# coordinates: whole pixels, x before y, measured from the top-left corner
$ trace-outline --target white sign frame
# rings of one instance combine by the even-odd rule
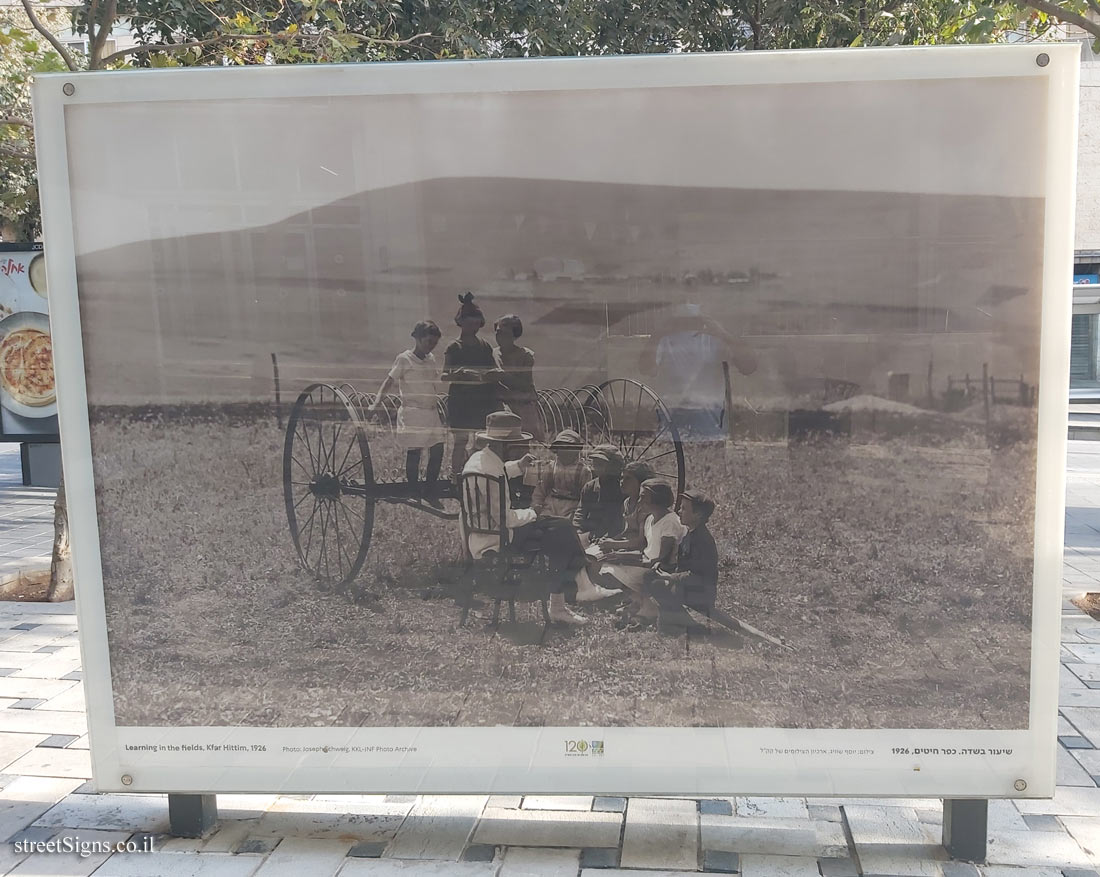
[[[1068,370],[1079,47],[1031,44],[999,47],[904,48],[579,59],[418,63],[51,75],[37,78],[34,95],[38,158],[41,178],[64,463],[95,784],[102,791],[158,792],[655,793],[979,797],[1044,797],[1054,791]],[[1029,729],[1008,731],[739,729],[735,728],[134,728],[115,725],[76,276],[65,122],[66,106],[92,103],[408,93],[504,91],[936,79],[961,77],[1037,77],[1048,82],[1048,116],[1034,121],[1046,129],[1044,291],[1042,306],[1030,716]],[[568,741],[603,739],[603,756],[566,751]]]

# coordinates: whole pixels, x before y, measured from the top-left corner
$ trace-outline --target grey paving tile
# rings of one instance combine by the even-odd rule
[[[8,668],[0,668],[0,677],[11,675],[13,673],[17,672],[18,668]]]
[[[461,857],[461,861],[468,862],[490,862],[494,861],[497,851],[497,847],[492,845],[482,844],[473,844],[466,848]]]
[[[1095,869],[1073,868],[1063,868],[1062,871],[1063,877],[1100,877]]]
[[[1066,831],[1064,827],[1055,816],[1040,814],[1025,814],[1022,818],[1030,830],[1039,831],[1054,831],[1059,832]]]
[[[489,797],[486,807],[497,809],[520,809],[523,796],[517,795],[513,796],[497,795]]]
[[[808,803],[807,810],[811,820],[834,822],[839,822],[843,819],[839,805],[830,805],[824,804]]]
[[[378,805],[361,808],[363,812],[346,812],[355,808],[351,805],[339,805],[326,812],[319,806],[325,802],[310,801],[296,802],[305,805],[302,809],[289,809],[286,801],[280,801],[261,816],[254,832],[257,836],[280,837],[307,837],[333,839],[347,839],[353,842],[388,842],[393,838],[405,817],[408,808],[403,805]]]
[[[355,858],[377,858],[381,857],[386,847],[386,843],[375,843],[359,843],[355,845],[348,851],[347,856]]]
[[[987,854],[987,862],[994,864],[1025,866],[1088,867],[1092,864],[1089,855],[1085,853],[1075,839],[1066,833],[1031,831],[990,833]]]
[[[1087,817],[1064,816],[1060,818],[1069,833],[1083,849],[1092,854],[1094,860],[1088,864],[1093,868],[1100,860],[1100,819]],[[1077,867],[1076,863],[1066,862],[1066,866]]]
[[[406,861],[387,859],[349,858],[338,872],[339,877],[405,877],[497,877],[498,866],[494,863],[449,862],[418,860]]]
[[[745,877],[815,877],[819,874],[816,859],[811,857],[778,856],[755,854],[747,854],[740,857],[740,873]]]
[[[79,783],[62,779],[31,777],[20,777],[6,786],[0,799],[0,838],[7,838],[32,824],[42,824],[41,817],[74,788]]]
[[[592,810],[593,796],[565,796],[529,795],[523,797],[522,809],[528,810],[575,811],[583,812]]]
[[[1058,738],[1060,744],[1067,749],[1090,749],[1094,748],[1090,741],[1084,737],[1079,735],[1063,735]]]
[[[621,814],[596,812],[583,813],[568,811],[518,811],[486,808],[474,833],[473,842],[506,846],[583,848],[596,847],[618,848],[622,821]]]
[[[96,872],[96,877],[184,877],[252,877],[260,863],[256,857],[217,853],[209,853],[185,857],[178,853],[164,852],[155,852],[150,854],[129,854],[117,853],[109,858]],[[186,857],[186,871],[180,871]]]
[[[397,832],[386,853],[388,857],[403,859],[439,859],[457,861],[465,848],[484,808],[489,796],[454,795],[450,796],[423,796],[414,804]]]
[[[45,703],[45,699],[35,698],[19,698],[9,705],[9,709],[32,710]]]
[[[59,831],[55,828],[52,828],[32,825],[17,832],[6,840],[7,843],[13,844],[21,841],[28,842],[34,842],[45,841],[53,837]]]
[[[31,855],[13,870],[7,872],[10,877],[43,877],[47,874],[51,877],[86,877],[96,872],[110,854],[106,852],[94,853],[87,852],[89,847],[85,846],[85,856],[77,853],[40,855]],[[62,829],[54,834],[54,841],[69,841],[86,845],[93,843],[103,844],[107,847],[126,841],[130,838],[130,833],[115,831],[83,830],[77,831]]]
[[[619,863],[619,852],[617,848],[586,848],[581,851],[580,864],[581,869],[605,869],[616,868]]]
[[[733,816],[733,806],[730,801],[721,799],[703,799],[698,802],[698,812],[703,815]]]
[[[981,877],[978,869],[975,865],[964,862],[951,861],[942,863],[943,877]]]
[[[62,676],[61,679],[68,681],[82,681],[82,671],[76,670],[68,673]]]
[[[504,853],[498,877],[576,877],[580,866],[581,851],[574,849],[560,849],[509,847]]]
[[[750,853],[786,855],[798,857],[834,857],[848,855],[848,846],[841,823],[816,822],[791,819],[727,817],[700,815],[701,848],[706,849]]]
[[[288,838],[281,841],[278,845],[267,857],[256,873],[256,877],[302,877],[305,873],[316,877],[328,877],[335,874],[344,862],[347,853],[353,844],[351,840],[299,838]],[[189,858],[201,858],[200,855]]]
[[[628,800],[622,844],[621,862],[623,868],[643,868],[677,870],[698,868],[699,832],[698,804],[693,800],[656,799],[632,797]]]
[[[740,868],[740,859],[737,853],[725,851],[704,850],[702,855],[703,863],[703,870],[708,873],[720,873],[729,874],[738,873]]]
[[[169,827],[166,797],[157,795],[115,794],[74,794],[49,809],[36,820],[36,824],[72,828],[95,828],[107,830],[118,830],[143,831],[153,833],[166,833]],[[74,782],[70,788],[74,788],[79,783]]]
[[[859,877],[858,865],[849,857],[833,857],[831,858],[820,858],[818,861],[819,870],[822,877]]]
[[[1059,746],[1057,753],[1057,770],[1056,781],[1058,786],[1077,786],[1091,787],[1096,786],[1091,776],[1074,757],[1069,750]]]
[[[596,796],[593,800],[593,805],[592,810],[595,812],[607,812],[622,813],[626,811],[627,799],[623,797]]]
[[[865,875],[900,875],[904,877],[939,877],[939,865],[934,856],[937,848],[929,842],[913,809],[909,808],[879,807],[859,805],[853,806],[845,805],[843,809],[858,859]]]
[[[256,837],[246,837],[232,852],[239,853],[266,854],[274,850],[281,840],[280,838],[276,838]]]
[[[37,745],[44,748],[64,748],[79,739],[77,735],[51,735]]]
[[[1022,799],[1016,802],[1016,808],[1022,813],[1047,813],[1057,816],[1100,816],[1100,789],[1091,789],[1075,786],[1068,786],[1060,789],[1055,789],[1054,798],[1050,800],[1040,799]]]
[[[807,802],[802,798],[768,797],[737,797],[736,802],[736,811],[739,816],[773,818],[798,819],[808,819]]]

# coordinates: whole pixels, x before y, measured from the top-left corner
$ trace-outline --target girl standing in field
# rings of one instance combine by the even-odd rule
[[[537,406],[537,393],[533,379],[534,355],[530,349],[517,344],[517,339],[523,334],[523,326],[519,315],[509,314],[500,317],[494,324],[495,337],[498,346],[495,352],[496,363],[503,373],[498,398],[522,419],[524,430],[532,434],[535,441],[544,442],[543,424]]]
[[[460,337],[448,345],[445,351],[442,380],[449,384],[447,417],[454,441],[452,452],[452,478],[462,472],[468,456],[468,444],[476,432],[484,428],[487,415],[500,408],[497,383],[504,375],[497,365],[492,346],[476,334],[486,324],[483,314],[471,291],[459,297],[461,304],[454,321],[460,330]]]
[[[397,437],[399,445],[406,450],[406,476],[409,484],[414,485],[419,482],[419,470],[423,449],[428,448],[428,460],[425,475],[425,485],[422,495],[434,506],[439,505],[433,493],[440,472],[444,447],[444,434],[442,422],[439,415],[438,398],[442,388],[439,366],[432,352],[441,338],[441,331],[433,321],[425,320],[417,323],[410,334],[416,343],[413,348],[398,354],[389,373],[380,387],[375,401],[367,410],[372,413],[377,411],[386,393],[395,385],[402,400],[397,415]]]

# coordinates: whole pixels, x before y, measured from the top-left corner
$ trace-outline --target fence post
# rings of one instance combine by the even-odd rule
[[[982,378],[983,394],[983,403],[985,420],[988,428],[990,413],[990,392],[988,370],[988,364],[983,362],[983,374]]]
[[[271,356],[273,370],[275,401],[277,425],[281,431],[282,428],[280,389],[280,380],[276,353],[272,351]]]

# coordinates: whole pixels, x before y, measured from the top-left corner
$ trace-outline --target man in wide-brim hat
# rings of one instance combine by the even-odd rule
[[[564,602],[564,589],[573,583],[578,574],[583,575],[585,558],[579,538],[569,521],[558,518],[539,519],[534,509],[513,509],[507,488],[504,492],[505,508],[503,518],[508,529],[511,545],[521,553],[527,545],[536,546],[545,557],[553,578],[550,590],[550,619],[555,622],[576,625],[587,624],[587,619],[569,609]],[[493,412],[487,416],[485,430],[476,434],[477,442],[484,446],[471,456],[463,469],[463,476],[476,473],[507,479],[519,477],[535,460],[528,452],[515,461],[507,459],[524,449],[533,436],[523,431],[521,417],[509,411]],[[500,538],[494,535],[462,532],[470,553],[476,560],[487,552],[500,550]],[[491,495],[486,499],[493,518],[498,518],[494,505],[501,500]]]

